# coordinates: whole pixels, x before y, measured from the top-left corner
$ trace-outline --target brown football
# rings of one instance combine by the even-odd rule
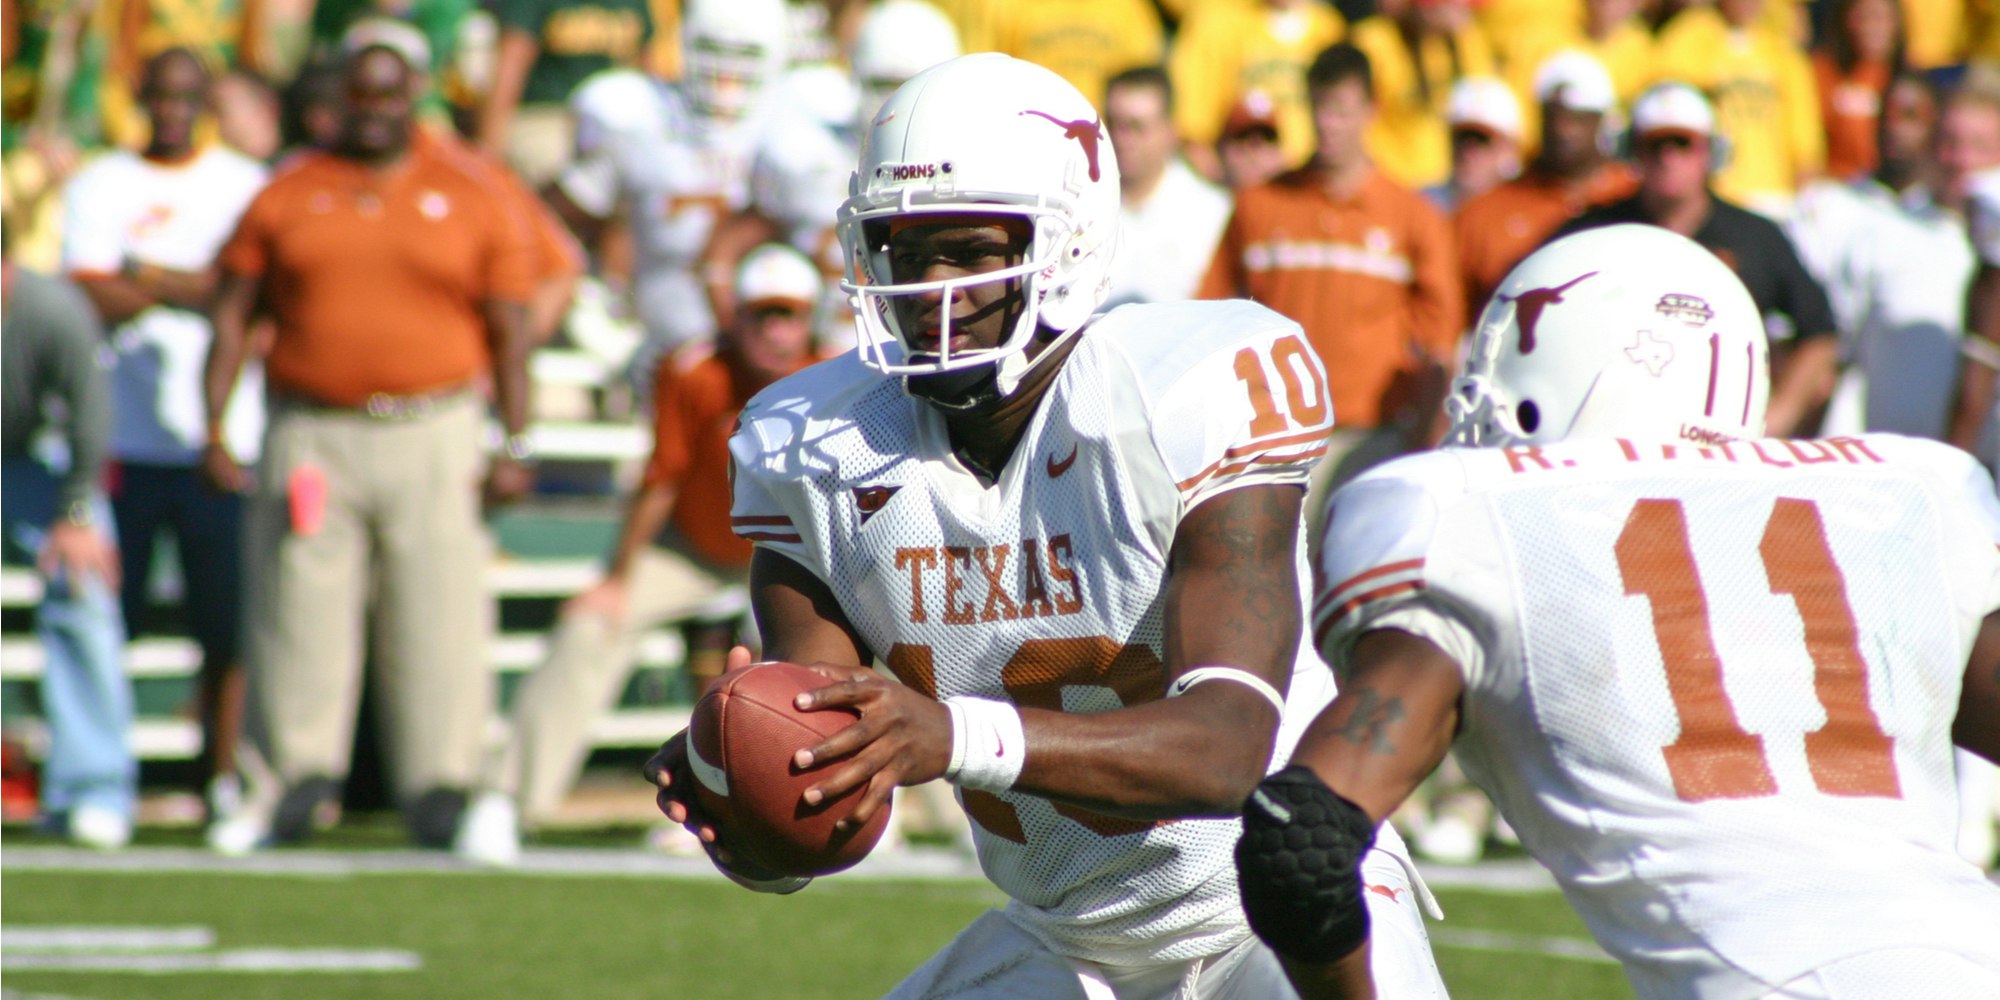
[[[856,864],[874,847],[886,826],[890,810],[885,805],[863,827],[841,831],[835,826],[858,806],[865,785],[809,807],[802,794],[826,772],[826,765],[802,772],[794,766],[793,755],[857,720],[858,712],[840,709],[802,712],[793,707],[796,694],[828,685],[829,680],[803,667],[781,662],[758,663],[722,675],[699,700],[690,722],[687,745],[698,805],[717,830],[719,844],[740,860],[736,866],[748,875],[817,876],[839,871]]]

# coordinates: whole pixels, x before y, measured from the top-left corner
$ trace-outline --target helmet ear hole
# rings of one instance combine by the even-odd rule
[[[1531,434],[1535,433],[1539,427],[1540,421],[1539,407],[1531,400],[1522,400],[1515,409],[1518,424],[1523,432]]]

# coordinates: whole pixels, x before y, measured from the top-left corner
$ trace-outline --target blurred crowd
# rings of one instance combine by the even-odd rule
[[[156,537],[178,546],[187,629],[203,650],[199,702],[211,844],[232,854],[308,837],[338,799],[365,666],[381,694],[394,791],[417,841],[503,864],[562,798],[646,628],[690,621],[690,666],[705,679],[741,634],[747,545],[730,530],[723,442],[735,412],[762,384],[854,343],[833,221],[873,109],[904,78],[961,52],[1000,51],[1048,66],[1094,98],[1121,169],[1124,208],[1112,303],[1248,295],[1299,321],[1329,370],[1338,428],[1315,491],[1436,440],[1458,347],[1514,264],[1561,231],[1642,220],[1693,236],[1742,273],[1775,336],[1770,432],[1779,436],[1891,430],[1949,440],[1993,460],[1994,373],[2000,362],[2000,222],[2000,169],[2000,3],[1995,0],[313,0],[5,0],[4,77],[9,556],[43,568],[44,709],[52,728],[42,799],[47,820],[81,842],[117,847],[130,835],[134,776],[118,645],[147,631]],[[533,491],[538,448],[529,357],[549,344],[585,352],[626,377],[565,416],[649,422],[655,447],[600,581],[566,604],[550,651],[496,742],[483,514]],[[1477,855],[1488,817],[1477,797],[1450,786],[1406,817],[1421,851],[1452,860]],[[1992,861],[1991,779],[1968,767],[1967,853]]]

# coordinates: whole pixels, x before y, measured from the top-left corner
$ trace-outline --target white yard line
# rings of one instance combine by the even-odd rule
[[[212,928],[195,926],[177,927],[50,926],[0,926],[0,949],[10,957],[25,952],[88,951],[147,951],[198,950],[214,948],[217,938]]]
[[[446,852],[411,850],[332,851],[283,848],[230,859],[199,848],[135,848],[109,853],[65,846],[9,848],[0,854],[0,869],[13,871],[144,872],[204,872],[338,878],[366,874],[397,873],[467,874],[490,870],[463,861]],[[529,848],[524,849],[515,873],[557,876],[649,876],[722,878],[705,858],[669,856],[645,850],[594,848]],[[1419,865],[1419,870],[1432,888],[1517,892],[1553,892],[1556,883],[1540,865],[1528,859],[1511,859],[1464,866]],[[950,849],[924,847],[873,856],[836,878],[844,882],[866,879],[984,878],[973,857]]]
[[[422,958],[414,952],[393,950],[269,949],[239,949],[209,952],[133,954],[97,953],[6,953],[5,964],[9,972],[30,971],[125,972],[158,974],[236,972],[257,973],[377,972],[415,971],[422,968]]]

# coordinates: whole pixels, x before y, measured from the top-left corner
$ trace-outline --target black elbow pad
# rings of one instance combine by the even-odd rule
[[[1376,826],[1361,808],[1336,793],[1308,769],[1295,764],[1267,778],[1254,789],[1244,805],[1243,834],[1235,852],[1242,903],[1253,931],[1277,953],[1296,962],[1325,963],[1345,957],[1367,940],[1369,923],[1358,866],[1375,839]]]

